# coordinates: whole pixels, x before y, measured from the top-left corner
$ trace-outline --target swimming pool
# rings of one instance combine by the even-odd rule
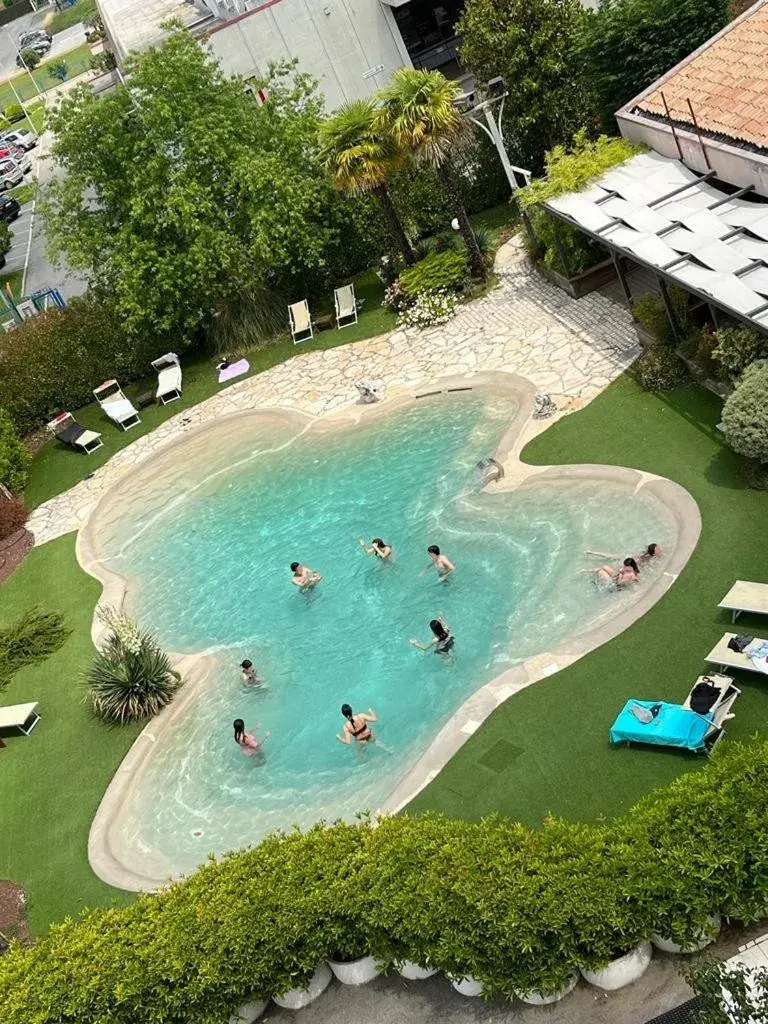
[[[110,840],[121,861],[154,878],[192,869],[209,854],[255,843],[273,828],[343,817],[378,807],[452,714],[477,688],[510,667],[615,613],[632,595],[600,592],[579,572],[586,547],[617,553],[635,552],[652,540],[668,546],[676,529],[660,503],[607,483],[546,483],[509,493],[483,493],[476,462],[494,451],[517,410],[517,398],[507,393],[462,392],[423,398],[387,415],[364,414],[358,424],[299,423],[272,415],[225,422],[195,437],[147,469],[99,515],[100,553],[106,567],[127,579],[129,610],[171,650],[214,653],[217,668],[208,681],[188,696],[132,784]],[[378,713],[377,745],[358,752],[335,741],[342,702]],[[428,638],[428,620],[442,612],[458,637],[452,660],[417,651],[407,641]],[[262,758],[245,758],[232,739],[232,720],[272,730]],[[313,566],[325,577],[309,598],[290,584],[292,560]],[[426,546],[438,543],[459,568],[444,585],[427,566]],[[391,566],[364,555],[357,537],[382,536],[396,551]],[[247,656],[260,669],[266,683],[253,691],[243,687],[237,665]]]

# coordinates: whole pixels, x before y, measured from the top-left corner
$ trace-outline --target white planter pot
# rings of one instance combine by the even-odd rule
[[[320,964],[317,968],[307,987],[303,989],[293,989],[279,996],[274,996],[273,1001],[280,1007],[291,1010],[298,1010],[310,1004],[322,993],[331,981],[332,974],[327,964]]]
[[[436,968],[428,968],[422,967],[412,961],[407,960],[402,963],[398,969],[400,975],[409,980],[424,980],[436,974],[438,969]]]
[[[523,1002],[529,1005],[538,1006],[548,1005],[556,1002],[562,999],[573,991],[578,981],[578,974],[573,974],[566,984],[554,993],[548,994],[543,994],[539,992],[533,991],[526,993],[516,993],[517,997]]]
[[[237,1012],[230,1017],[228,1024],[252,1024],[261,1017],[267,1005],[267,1001],[252,1001],[240,1007]]]
[[[368,983],[378,976],[381,972],[377,963],[370,955],[349,962],[329,961],[329,966],[334,975],[343,985],[360,985]]]
[[[482,984],[470,976],[457,980],[452,980],[451,983],[454,989],[463,996],[472,997],[476,997],[481,995],[483,990]]]
[[[652,956],[652,947],[650,943],[642,943],[625,955],[613,961],[603,968],[595,971],[590,971],[582,969],[580,973],[589,984],[607,991],[614,991],[635,982],[642,976],[650,963]]]
[[[721,919],[720,914],[710,916],[698,934],[697,938],[692,944],[683,946],[670,939],[655,934],[651,937],[653,945],[658,949],[664,952],[674,954],[689,954],[697,952],[714,942],[721,930]]]

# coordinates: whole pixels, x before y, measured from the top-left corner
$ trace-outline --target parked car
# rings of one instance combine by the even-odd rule
[[[0,147],[0,160],[11,159],[15,161],[24,173],[30,172],[32,165],[32,159],[26,151],[18,146],[1,144]]]
[[[23,172],[15,160],[11,159],[0,160],[0,190],[7,190],[23,182]]]
[[[21,208],[20,204],[15,198],[8,196],[2,196],[0,199],[0,220],[4,221],[8,223],[15,220],[19,216]]]
[[[33,46],[38,43],[45,43],[50,48],[52,41],[52,37],[49,33],[42,29],[28,30],[21,33],[18,38],[19,50],[26,47]]]
[[[30,150],[36,147],[39,141],[37,134],[27,129],[16,129],[0,134],[0,147],[8,144],[19,147],[26,151]]]

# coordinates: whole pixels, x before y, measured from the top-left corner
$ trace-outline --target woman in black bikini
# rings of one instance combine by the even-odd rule
[[[425,651],[433,649],[437,654],[448,654],[452,649],[455,643],[455,639],[446,621],[441,615],[436,619],[431,620],[429,625],[434,637],[427,644],[423,644],[414,638],[410,640],[411,645],[417,647],[421,650]]]
[[[336,738],[340,742],[348,745],[355,740],[359,742],[375,742],[374,734],[367,723],[379,721],[375,713],[370,707],[367,714],[363,713],[354,714],[350,705],[345,703],[340,710],[346,720],[341,734],[337,734]]]

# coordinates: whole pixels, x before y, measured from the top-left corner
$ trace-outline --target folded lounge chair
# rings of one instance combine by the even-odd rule
[[[158,372],[158,384],[155,397],[164,405],[181,398],[182,390],[182,372],[178,356],[174,353],[168,353],[151,362],[152,368]]]
[[[357,304],[353,284],[349,284],[334,290],[335,311],[337,328],[341,329],[346,326],[356,324],[358,320],[357,309]]]
[[[742,612],[768,615],[768,584],[737,580],[718,606],[718,607],[732,611],[732,620],[734,623]]]
[[[289,314],[290,328],[294,343],[299,343],[313,338],[313,329],[308,304],[306,300],[288,306]]]
[[[637,743],[671,747],[709,753],[723,736],[725,722],[733,717],[732,708],[741,692],[729,677],[720,675],[700,676],[682,705],[661,702],[629,700],[624,707],[611,727],[610,737],[612,744]],[[697,685],[708,682],[712,690],[718,691],[707,713],[699,713],[691,709],[691,700]],[[639,708],[649,710],[658,706],[658,713],[648,721],[642,721],[631,710]]]
[[[705,658],[708,663],[719,666],[724,673],[727,669],[739,669],[758,673],[764,675],[768,673],[768,663],[764,657],[759,664],[755,663],[746,651],[764,644],[768,644],[768,640],[758,638],[754,638],[747,650],[740,652],[732,650],[728,645],[730,640],[738,634],[725,633],[719,642]]]
[[[131,402],[127,399],[116,380],[107,380],[92,392],[106,415],[125,430],[140,423],[140,418],[138,412]]]
[[[47,424],[47,430],[63,443],[79,451],[89,454],[102,447],[101,434],[87,429],[80,425],[69,412],[63,412]]]

